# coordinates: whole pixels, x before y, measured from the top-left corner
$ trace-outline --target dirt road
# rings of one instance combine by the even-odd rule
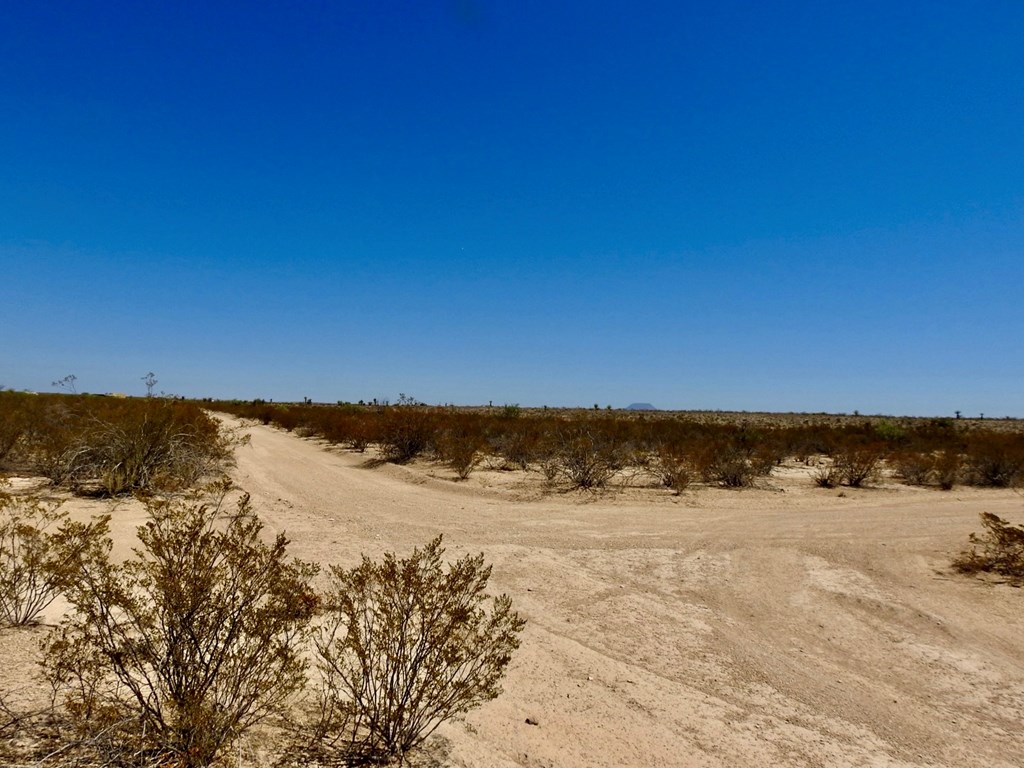
[[[768,489],[734,492],[707,488],[673,496],[552,494],[522,501],[480,484],[458,484],[416,468],[362,466],[365,456],[335,451],[268,427],[253,426],[250,446],[239,449],[235,479],[249,492],[271,531],[287,530],[294,555],[324,563],[354,564],[360,553],[405,552],[443,532],[450,557],[483,551],[494,568],[491,589],[508,593],[529,623],[500,698],[441,730],[432,750],[440,764],[458,766],[723,766],[1024,766],[1024,591],[950,574],[949,558],[963,548],[983,509],[1019,522],[1024,516],[1024,500],[1013,492],[895,488],[829,491],[783,472]]]

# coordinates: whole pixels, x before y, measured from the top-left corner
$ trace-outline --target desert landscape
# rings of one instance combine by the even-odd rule
[[[324,564],[354,565],[362,554],[404,553],[442,533],[449,559],[482,552],[493,568],[489,592],[508,594],[527,624],[498,698],[437,730],[414,763],[441,766],[1016,766],[1024,763],[1019,727],[1024,715],[1024,619],[1020,589],[1002,579],[958,574],[950,567],[986,511],[1016,523],[1024,517],[1024,500],[1018,490],[959,486],[948,492],[899,484],[883,475],[864,487],[818,488],[806,463],[786,461],[752,487],[731,490],[694,484],[679,493],[642,486],[588,491],[547,489],[538,473],[510,472],[484,462],[464,482],[438,463],[420,459],[400,466],[375,462],[373,448],[361,453],[248,420],[221,415],[222,422],[249,435],[247,444],[236,447],[232,481],[250,494],[268,535],[287,532],[290,555]],[[26,701],[42,694],[32,675],[44,626],[0,631],[0,688]],[[65,507],[81,518],[112,507],[115,549],[127,556],[145,512],[138,501],[65,498]],[[262,765],[270,754],[258,735],[245,737],[236,752],[242,765]],[[44,615],[44,625],[57,622],[62,609],[58,601]],[[21,477],[14,490],[40,484]]]
[[[1024,2],[499,2],[99,2],[4,2],[0,17],[3,170],[0,174],[0,768],[1024,768],[1024,193]]]

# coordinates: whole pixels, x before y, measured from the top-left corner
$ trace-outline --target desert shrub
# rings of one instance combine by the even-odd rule
[[[962,462],[960,455],[956,450],[943,450],[931,452],[913,451],[901,451],[892,457],[891,461],[899,476],[912,485],[926,485],[935,484],[945,491],[953,488],[959,476]]]
[[[111,561],[109,537],[77,558],[75,577],[64,590],[73,611],[46,641],[46,670],[81,734],[98,746],[104,759],[114,764],[144,760],[188,768],[208,765],[249,727],[276,711],[304,684],[306,663],[300,653],[300,643],[317,602],[309,586],[314,567],[286,559],[287,538],[280,534],[271,545],[261,539],[262,526],[244,495],[233,511],[223,511],[225,486],[216,502],[201,504],[197,497],[148,503],[149,521],[137,529],[141,546],[124,564]]]
[[[985,530],[981,536],[971,532],[969,539],[972,547],[955,558],[953,566],[962,573],[990,572],[1005,576],[1017,582],[1024,580],[1024,526],[1014,525],[991,513],[983,512],[980,517]]]
[[[968,444],[965,459],[965,479],[969,484],[986,487],[1010,487],[1018,483],[1024,476],[1024,440],[1018,435],[1002,435],[990,433],[980,433],[972,437]]]
[[[814,468],[811,475],[812,479],[816,486],[823,488],[833,488],[841,484],[844,475],[842,467],[832,460],[828,460],[820,463]]]
[[[348,410],[334,416],[325,422],[323,429],[323,436],[331,442],[341,443],[352,450],[363,453],[369,445],[377,439],[379,431],[376,427],[377,420],[370,414]]]
[[[942,490],[951,490],[959,479],[962,465],[962,460],[959,452],[952,450],[944,450],[937,453],[934,458],[934,474],[936,482]]]
[[[411,461],[429,448],[435,435],[434,427],[429,412],[421,408],[409,406],[384,409],[379,422],[380,433],[378,439],[382,457],[388,462],[400,464]]]
[[[54,396],[40,399],[34,410],[33,417],[21,436],[16,468],[40,474],[55,484],[67,486],[80,493],[115,495],[138,491],[174,491],[191,486],[204,477],[220,469],[230,460],[232,441],[214,420],[195,404],[154,398],[119,400],[81,396]]]
[[[85,428],[68,480],[82,489],[94,483],[102,494],[112,496],[134,491],[161,490],[179,490],[193,485],[222,466],[230,457],[230,445],[215,422],[194,406],[156,401],[137,401],[118,418],[91,422]]]
[[[527,470],[531,464],[539,460],[541,456],[540,449],[541,437],[538,430],[525,420],[517,419],[514,424],[501,425],[500,429],[493,430],[489,437],[489,441],[496,454],[501,457],[506,468],[513,469]]]
[[[72,573],[74,560],[83,549],[93,545],[106,533],[105,519],[86,524],[70,521],[67,514],[59,510],[59,504],[48,504],[36,497],[16,497],[0,493],[0,624],[21,625],[30,624],[54,601]]]
[[[8,456],[14,453],[17,446],[27,432],[32,421],[34,408],[30,404],[25,396],[17,393],[0,391],[0,464],[4,463]]]
[[[619,463],[615,451],[615,447],[607,442],[587,425],[560,429],[553,437],[545,473],[554,475],[552,481],[561,475],[572,489],[590,490],[604,487],[614,474]]]
[[[441,536],[401,561],[389,553],[377,564],[365,557],[360,565],[351,569],[332,567],[332,587],[325,600],[326,619],[313,639],[323,683],[320,693],[320,716],[312,733],[313,751],[353,762],[401,762],[442,723],[500,694],[500,683],[526,622],[512,611],[511,600],[505,595],[492,599],[489,612],[485,592],[492,568],[484,565],[483,554],[442,566]]]
[[[658,452],[651,467],[664,487],[672,489],[677,496],[689,486],[693,478],[693,469],[691,461],[685,456],[667,447],[663,447]]]
[[[501,407],[500,414],[502,418],[509,419],[515,419],[520,417],[522,413],[521,407],[517,404],[506,404]]]
[[[451,428],[444,430],[436,440],[436,451],[438,459],[455,472],[459,480],[465,480],[479,463],[485,442],[483,434],[476,428],[476,423],[455,423]]]
[[[885,449],[883,445],[873,442],[864,443],[850,442],[836,449],[833,454],[833,461],[841,473],[844,482],[851,487],[860,487],[877,476],[880,464],[885,454]]]
[[[84,430],[82,413],[72,408],[73,398],[62,398],[54,401],[42,403],[25,437],[25,468],[38,473],[50,480],[56,486],[68,480],[73,473],[79,455],[83,449],[81,436]]]
[[[929,453],[914,451],[903,451],[893,456],[891,460],[894,467],[899,476],[909,484],[924,486],[931,482],[935,474],[936,457]]]
[[[741,445],[730,438],[709,441],[697,455],[698,470],[705,482],[718,484],[730,488],[739,488],[752,486],[759,475],[765,474],[766,466],[764,462],[756,461],[749,447]],[[770,464],[766,468],[770,473]]]

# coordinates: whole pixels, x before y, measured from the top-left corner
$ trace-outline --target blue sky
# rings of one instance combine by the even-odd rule
[[[0,2],[0,385],[42,390],[72,372],[80,391],[146,393],[141,376],[155,371],[160,391],[191,396],[334,400],[394,398],[402,391],[428,402],[622,406],[644,400],[663,408],[1024,416],[1024,4],[1017,2],[501,2],[462,0],[416,3]]]

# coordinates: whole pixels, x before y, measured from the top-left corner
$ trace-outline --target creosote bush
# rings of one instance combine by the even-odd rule
[[[595,488],[614,483],[628,485],[632,478],[658,472],[657,455],[662,448],[689,459],[693,477],[713,486],[741,487],[755,484],[788,457],[807,463],[813,456],[828,455],[838,465],[834,473],[822,470],[819,482],[832,487],[838,484],[863,485],[886,469],[894,469],[907,484],[922,483],[948,489],[960,482],[996,487],[1012,486],[1024,476],[1024,427],[1017,419],[980,424],[950,419],[888,418],[815,414],[622,413],[596,417],[592,411],[576,409],[478,408],[433,407],[409,403],[385,407],[345,404],[331,406],[289,404],[272,406],[269,414],[263,401],[235,402],[210,406],[243,417],[256,418],[360,450],[375,444],[383,460],[401,463],[422,457],[446,464],[461,477],[470,474],[478,458],[498,458],[501,470],[541,471],[551,487]],[[464,450],[457,458],[449,445],[451,435],[483,437],[475,452]],[[585,451],[567,450],[574,434]]]
[[[66,513],[59,510],[59,504],[47,503],[35,496],[25,497],[10,496],[0,492],[0,624],[23,625],[35,622],[40,614],[54,601],[74,573],[74,564],[82,552],[95,545],[106,532],[106,523],[104,518],[88,524],[71,521]]]
[[[843,477],[843,469],[833,459],[819,463],[812,472],[812,479],[816,486],[823,488],[834,488],[842,483]]]
[[[983,512],[980,517],[986,532],[980,535],[972,533],[969,538],[972,547],[958,556],[952,565],[962,573],[990,572],[1004,576],[1018,583],[1024,580],[1024,526],[1014,525],[991,513]]]
[[[0,393],[0,463],[15,471],[43,475],[53,483],[83,494],[112,496],[138,492],[177,492],[221,470],[230,461],[233,439],[197,404],[159,398],[121,399],[76,395],[28,395],[20,393]]]
[[[181,768],[208,766],[249,727],[277,711],[304,685],[306,665],[301,652],[303,638],[318,601],[309,584],[316,568],[286,558],[287,539],[281,534],[270,545],[261,540],[261,525],[244,495],[233,510],[224,510],[225,483],[216,501],[203,504],[197,497],[148,503],[149,520],[137,530],[141,545],[125,563],[116,563],[109,557],[112,544],[108,536],[80,554],[65,593],[73,610],[45,644],[46,669],[81,737],[96,747],[102,759],[115,764],[172,764]]]
[[[323,683],[320,695],[320,717],[312,735],[312,751],[322,760],[355,763],[404,762],[406,755],[422,743],[442,723],[500,694],[500,682],[526,622],[512,611],[511,600],[503,595],[488,602],[485,591],[492,568],[484,565],[483,556],[465,557],[443,569],[441,536],[402,560],[388,553],[379,564],[365,558],[355,569],[332,568],[333,586],[326,599],[327,615],[314,640]]]
[[[658,453],[653,463],[653,469],[661,483],[664,487],[672,489],[677,496],[690,485],[693,475],[693,471],[691,463],[687,457],[681,455],[664,446]]]

